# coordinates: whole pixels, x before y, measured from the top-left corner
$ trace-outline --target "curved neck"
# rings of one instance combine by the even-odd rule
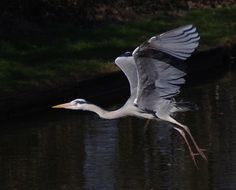
[[[121,107],[121,108],[114,111],[108,111],[101,108],[100,107],[93,104],[87,104],[84,108],[83,110],[94,112],[100,116],[101,118],[108,119],[113,119],[123,117],[127,115],[127,114],[123,107]]]

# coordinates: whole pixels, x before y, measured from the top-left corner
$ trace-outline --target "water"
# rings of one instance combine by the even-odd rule
[[[184,90],[183,95],[186,99],[196,102],[201,109],[195,113],[186,113],[176,116],[178,120],[190,127],[193,134],[200,146],[207,149],[208,162],[198,157],[199,170],[194,166],[184,141],[176,132],[171,129],[171,124],[151,122],[146,131],[144,127],[146,120],[134,118],[125,118],[114,120],[101,120],[96,115],[86,112],[80,112],[61,110],[50,110],[49,112],[10,121],[1,124],[0,135],[0,189],[7,190],[103,190],[202,190],[236,190],[236,72],[227,72],[223,78],[188,88]]]

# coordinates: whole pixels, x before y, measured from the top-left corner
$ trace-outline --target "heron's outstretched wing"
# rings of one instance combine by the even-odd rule
[[[138,79],[137,78],[137,71],[133,56],[128,56],[130,57],[117,57],[115,61],[115,64],[123,71],[127,78],[129,82],[130,86],[130,92],[132,97],[136,98],[137,92]]]
[[[138,47],[134,53],[134,55],[137,51],[137,50],[141,51],[141,50],[149,48],[150,49],[157,49],[163,52],[173,56],[179,59],[184,60],[191,56],[191,55],[199,44],[198,42],[200,38],[200,37],[194,26],[190,25],[186,25],[164,33],[157,36],[155,36],[151,38]]]
[[[151,38],[138,47],[134,52],[133,55],[135,59],[135,63],[137,68],[138,77],[137,98],[135,102],[142,109],[147,109],[156,110],[156,103],[161,99],[169,99],[175,96],[179,93],[180,85],[185,83],[184,77],[186,74],[185,68],[184,70],[185,65],[182,61],[188,58],[198,45],[199,37],[195,27],[188,25],[176,29]]]

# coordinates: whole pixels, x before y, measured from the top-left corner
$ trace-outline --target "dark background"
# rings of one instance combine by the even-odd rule
[[[229,6],[235,3],[233,0],[209,0],[205,1],[201,0],[194,0],[190,1],[182,0],[177,1],[173,0],[155,0],[157,1],[149,0],[126,0],[128,1],[120,0],[113,1],[107,0],[16,0],[2,0],[0,3],[0,18],[1,22],[25,20],[33,22],[58,21],[94,22],[104,20],[119,20],[134,19],[141,16],[148,15],[155,15],[162,11],[169,11],[173,13],[173,11],[182,10],[188,10],[194,8],[214,8],[218,7]]]

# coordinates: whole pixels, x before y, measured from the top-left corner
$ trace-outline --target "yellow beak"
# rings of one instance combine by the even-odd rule
[[[65,109],[71,106],[71,104],[69,103],[63,103],[65,104],[61,104],[53,106],[52,108],[65,108]]]

